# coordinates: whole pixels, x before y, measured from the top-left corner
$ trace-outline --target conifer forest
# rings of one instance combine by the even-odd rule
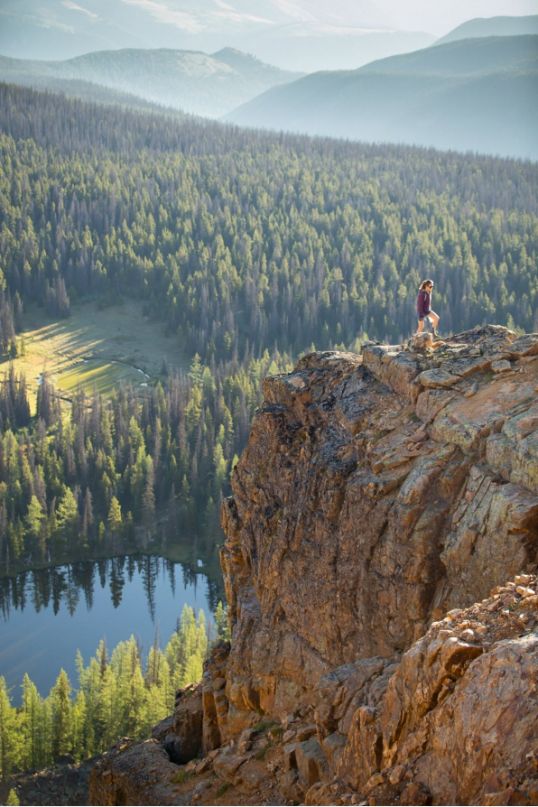
[[[184,606],[177,628],[162,651],[156,641],[144,659],[134,636],[120,643],[110,653],[104,642],[100,642],[93,657],[86,664],[78,651],[76,659],[77,685],[75,689],[63,668],[47,697],[42,697],[28,675],[23,676],[21,706],[14,707],[4,678],[0,675],[0,781],[9,777],[14,771],[40,769],[67,755],[79,761],[104,751],[122,736],[141,737],[172,711],[177,689],[201,680],[203,662],[208,651],[208,632],[203,610],[196,616],[190,606]],[[220,602],[215,613],[216,640],[226,638],[227,632],[225,612]]]

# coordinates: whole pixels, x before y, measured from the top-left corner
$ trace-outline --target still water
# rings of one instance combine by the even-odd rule
[[[162,648],[174,630],[184,604],[190,605],[195,611],[204,610],[209,622],[214,606],[214,590],[205,576],[177,563],[155,556],[124,556],[98,561],[83,561],[50,569],[27,572],[12,578],[0,578],[0,674],[6,678],[13,704],[20,703],[20,684],[26,671],[42,695],[47,695],[62,666],[76,686],[75,653],[79,648],[86,664],[95,651],[100,639],[105,639],[108,650],[134,634],[142,646],[144,658],[157,633]]]

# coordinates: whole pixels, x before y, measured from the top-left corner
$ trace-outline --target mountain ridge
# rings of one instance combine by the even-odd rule
[[[38,0],[4,0],[0,9],[0,50],[9,56],[68,58],[90,51],[130,47],[168,47],[213,52],[228,45],[244,50],[254,51],[259,58],[289,70],[303,72],[319,66],[319,36],[324,34],[325,46],[321,54],[324,67],[345,67],[403,50],[411,50],[434,40],[432,34],[397,29],[375,3],[364,0],[358,3],[347,0],[337,0],[328,7],[325,3],[303,0],[283,3],[278,0],[259,0],[254,11],[249,0],[236,0],[226,3],[215,0],[185,0],[180,9],[170,1],[125,3],[114,0],[91,0],[91,6],[84,0],[76,3],[65,0],[50,0],[45,4]]]
[[[536,91],[538,72],[538,36],[520,36],[457,41],[374,62],[353,71],[327,71],[309,75],[283,87],[270,90],[230,113],[225,119],[242,125],[381,142],[400,142],[418,145],[477,151],[537,159],[538,151],[534,136],[535,106],[532,101]],[[465,116],[469,109],[471,113],[471,121]],[[505,115],[503,103],[511,113]],[[502,73],[503,82],[495,80]],[[451,104],[444,96],[448,93]]]
[[[9,81],[3,81],[0,77],[0,83],[13,86],[27,87],[37,92],[41,91],[62,95],[66,97],[91,103],[128,108],[134,111],[149,112],[180,120],[184,118],[184,113],[179,109],[174,109],[157,104],[130,93],[124,93],[102,85],[74,79],[64,79],[49,77],[30,76],[14,73]],[[0,55],[0,74],[1,70],[2,58]]]
[[[242,101],[253,97],[268,88],[297,78],[300,74],[288,73],[245,54],[225,52],[223,60],[201,51],[164,48],[154,49],[141,49],[125,48],[118,51],[112,50],[92,52],[59,62],[14,59],[0,56],[0,79],[6,81],[18,81],[43,87],[55,81],[86,81],[122,93],[135,95],[149,102],[195,114],[218,117]]]
[[[438,39],[436,45],[467,38],[475,38],[495,36],[512,36],[538,33],[538,15],[529,15],[512,17],[506,15],[487,18],[474,18],[466,21]]]

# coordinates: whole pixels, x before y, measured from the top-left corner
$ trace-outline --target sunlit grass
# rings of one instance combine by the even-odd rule
[[[164,361],[172,373],[188,367],[188,362],[183,354],[177,336],[165,336],[162,324],[143,317],[142,304],[133,300],[100,309],[93,301],[72,306],[71,317],[55,321],[38,308],[30,309],[25,315],[25,330],[17,336],[18,346],[24,350],[13,362],[15,371],[26,376],[31,406],[34,412],[36,395],[42,374],[46,372],[54,385],[64,396],[69,397],[80,387],[89,395],[95,390],[105,395],[110,394],[118,385],[130,383],[136,386],[147,385],[160,376]],[[0,364],[0,380],[9,368],[10,360],[4,359]]]
[[[130,383],[135,385],[140,383],[141,375],[135,370],[125,365],[109,362],[101,362],[96,360],[82,363],[63,373],[58,378],[57,385],[60,390],[67,392],[72,392],[79,388],[88,394],[92,394],[94,390],[101,394],[110,394],[112,390],[122,383]]]

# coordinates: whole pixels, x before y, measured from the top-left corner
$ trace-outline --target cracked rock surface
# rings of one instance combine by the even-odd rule
[[[265,397],[233,479],[233,498],[224,504],[223,523],[227,537],[222,559],[233,628],[233,644],[228,664],[227,689],[230,725],[253,706],[280,716],[298,703],[308,704],[313,687],[328,670],[360,658],[400,654],[425,633],[430,623],[451,608],[471,605],[517,573],[536,568],[538,536],[538,334],[517,339],[508,329],[489,326],[462,334],[429,354],[382,345],[365,347],[363,354],[317,353],[304,357],[292,374],[265,380]],[[499,375],[490,370],[493,361],[509,356],[511,371]]]

